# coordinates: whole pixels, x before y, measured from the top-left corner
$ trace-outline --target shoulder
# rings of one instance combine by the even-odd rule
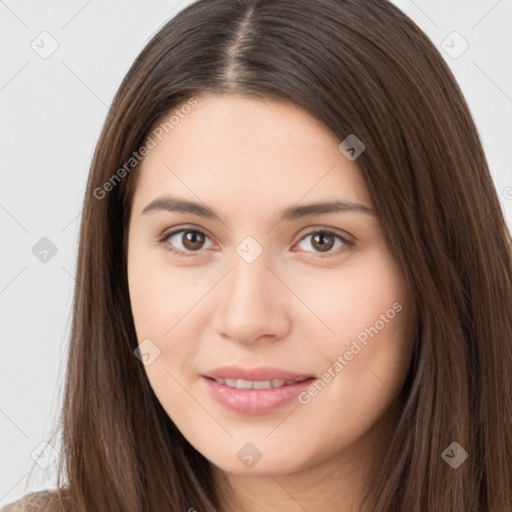
[[[57,490],[45,490],[30,493],[26,495],[21,499],[6,505],[0,509],[0,512],[51,512],[59,510],[56,506],[58,502]]]

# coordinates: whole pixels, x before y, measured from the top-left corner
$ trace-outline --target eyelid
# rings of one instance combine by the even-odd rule
[[[175,227],[164,230],[162,234],[157,237],[157,242],[164,242],[170,237],[180,232],[185,231],[196,231],[204,235],[213,240],[213,237],[209,235],[208,231],[201,227],[193,225],[180,225]]]
[[[344,240],[348,243],[355,243],[355,238],[347,232],[341,230],[336,228],[325,226],[320,225],[316,225],[312,227],[305,228],[307,231],[301,235],[300,241],[306,236],[319,232],[324,232],[331,233],[338,236]]]

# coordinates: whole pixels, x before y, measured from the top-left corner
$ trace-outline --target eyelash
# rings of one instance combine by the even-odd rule
[[[318,228],[307,233],[300,239],[298,243],[309,236],[320,233],[336,237],[344,244],[344,247],[336,252],[326,254],[316,253],[320,258],[326,258],[336,256],[342,253],[350,252],[354,246],[354,242],[348,240],[339,234],[329,229]],[[177,250],[165,243],[174,235],[181,232],[192,232],[199,233],[209,238],[204,232],[198,229],[186,228],[180,228],[164,235],[157,242],[164,245],[166,250],[180,257],[189,257],[200,251],[188,251],[192,254],[189,255],[183,251]]]

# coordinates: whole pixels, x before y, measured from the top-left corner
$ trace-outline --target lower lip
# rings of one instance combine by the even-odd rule
[[[312,378],[290,385],[266,389],[242,389],[234,388],[221,384],[210,378],[201,377],[206,384],[213,399],[227,408],[235,412],[245,414],[262,414],[270,412],[286,404],[311,384],[314,378]]]

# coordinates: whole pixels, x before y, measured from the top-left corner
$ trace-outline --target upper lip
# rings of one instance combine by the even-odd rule
[[[274,367],[266,367],[246,368],[235,366],[230,366],[228,367],[220,367],[203,374],[203,376],[215,379],[220,379],[224,378],[233,379],[240,379],[250,381],[283,380],[286,381],[300,381],[314,377],[309,374],[300,374],[286,370]]]

